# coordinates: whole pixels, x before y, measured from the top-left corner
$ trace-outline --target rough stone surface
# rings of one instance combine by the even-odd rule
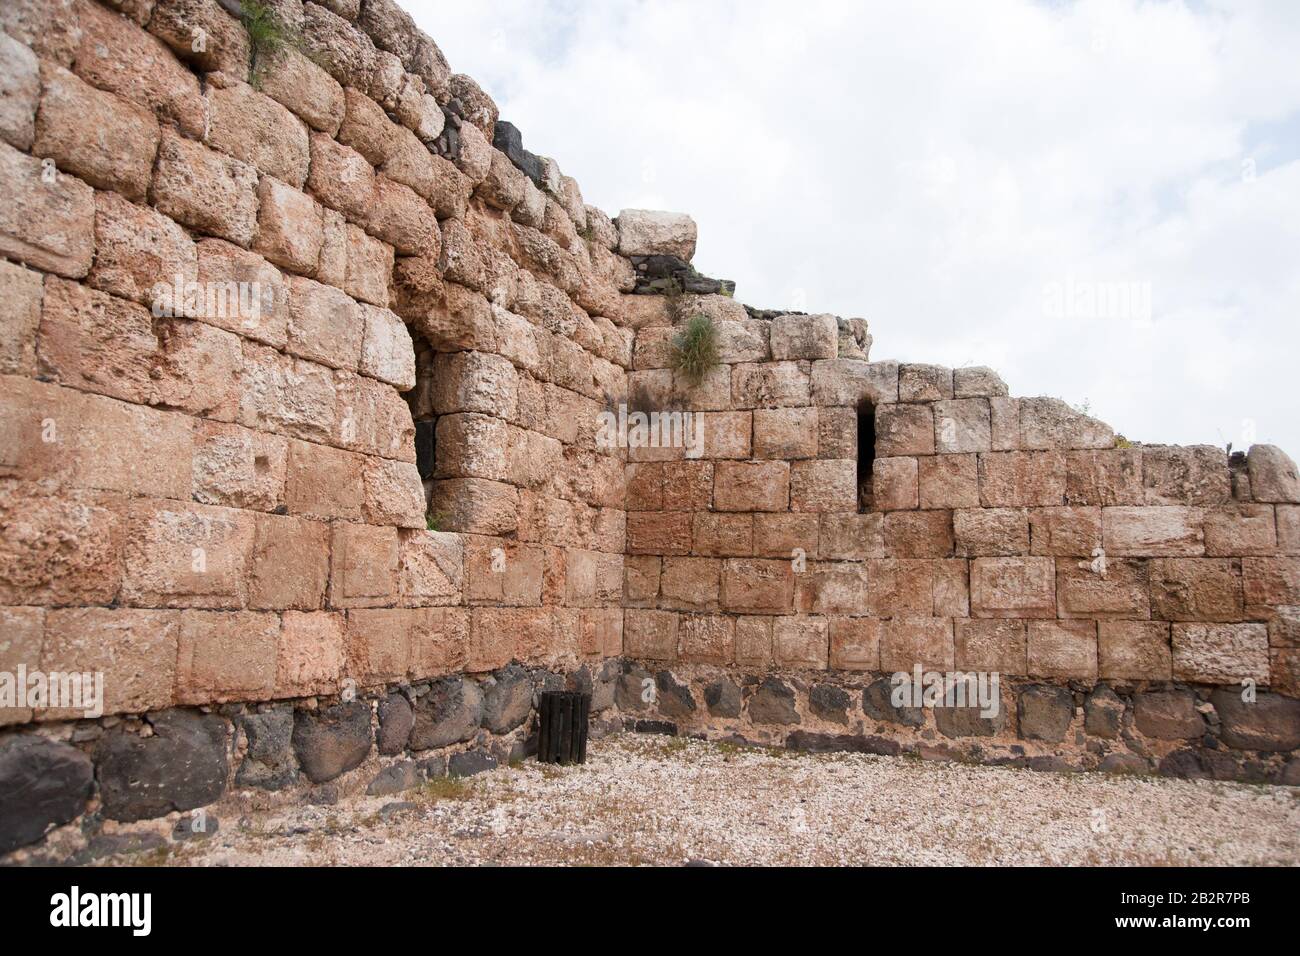
[[[789,685],[776,678],[766,678],[749,699],[748,708],[749,718],[756,723],[765,724],[787,725],[800,723],[800,718],[795,707],[795,693]]]
[[[1074,717],[1075,709],[1073,698],[1069,691],[1061,687],[1047,686],[1033,686],[1022,691],[1018,703],[1019,729],[1022,738],[1056,743],[1063,740]]]
[[[37,841],[51,828],[70,822],[85,810],[94,783],[91,758],[69,745],[30,735],[15,735],[4,739],[0,747],[0,854]]]
[[[371,710],[369,704],[363,701],[336,704],[319,712],[300,710],[296,712],[292,737],[294,749],[304,773],[312,783],[318,784],[330,781],[361,764],[371,750],[373,740],[371,728]]]
[[[483,695],[475,682],[460,678],[447,678],[434,683],[428,692],[416,701],[415,720],[410,741],[410,748],[417,751],[435,749],[470,739],[480,726],[483,714]]]
[[[497,734],[507,733],[524,723],[531,712],[533,701],[533,687],[526,671],[516,666],[510,666],[497,673],[492,682],[485,684],[483,695],[483,726]]]
[[[191,810],[216,801],[225,789],[229,772],[226,724],[220,717],[176,709],[163,712],[152,720],[153,735],[145,738],[126,729],[106,734],[96,748],[96,769],[104,815],[112,819],[130,821],[153,818],[175,811]]]
[[[388,695],[380,704],[378,710],[379,725],[376,738],[378,752],[383,755],[399,754],[405,750],[414,724],[413,710],[407,697],[399,692]]]
[[[247,749],[236,775],[235,784],[269,790],[279,790],[294,783],[298,776],[298,763],[292,744],[294,716],[291,708],[281,707],[267,712],[243,715],[237,721],[237,725],[247,738]]]

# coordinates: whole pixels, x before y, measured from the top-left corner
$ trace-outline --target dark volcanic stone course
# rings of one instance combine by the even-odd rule
[[[225,722],[219,717],[179,709],[164,712],[149,718],[155,735],[146,738],[124,730],[106,734],[97,747],[96,762],[104,815],[110,819],[129,821],[153,818],[175,811],[189,810],[215,802],[224,792],[229,772]]]
[[[415,709],[415,719],[410,741],[410,749],[419,751],[435,749],[471,739],[478,730],[483,716],[483,696],[477,684],[460,677],[449,677],[435,682],[427,693],[418,700]]]
[[[1197,710],[1197,698],[1192,691],[1178,691],[1147,692],[1134,694],[1134,724],[1138,731],[1148,737],[1159,739],[1191,739],[1201,737],[1205,732],[1205,722]]]
[[[874,736],[854,735],[837,735],[803,731],[795,731],[787,736],[786,745],[787,749],[817,753],[846,752],[895,756],[901,752],[900,744],[896,741]]]
[[[671,672],[661,670],[656,676],[656,687],[658,694],[658,706],[661,714],[669,718],[686,716],[696,711],[696,703],[688,685],[679,682]]]
[[[846,690],[834,684],[815,684],[809,694],[809,707],[815,715],[825,720],[848,725],[848,709],[851,703],[851,696]]]
[[[1125,708],[1124,701],[1109,688],[1102,686],[1094,690],[1088,697],[1085,703],[1085,732],[1090,735],[1114,740],[1119,737],[1122,727],[1122,720]]]
[[[795,706],[795,691],[777,677],[765,678],[749,701],[749,716],[755,723],[785,725],[797,724],[801,722]]]
[[[913,727],[920,727],[924,722],[924,713],[921,707],[897,707],[892,702],[892,683],[890,678],[881,677],[864,689],[863,696],[863,710],[872,719]]]
[[[704,694],[705,702],[711,715],[716,717],[729,718],[738,718],[741,712],[742,704],[742,696],[740,688],[729,678],[723,677],[709,684],[705,689]]]
[[[298,763],[293,750],[292,741],[294,718],[292,709],[285,707],[262,713],[241,715],[236,722],[248,739],[247,751],[236,775],[236,785],[269,790],[279,790],[294,783],[298,776]]]
[[[540,158],[523,147],[522,134],[513,124],[505,121],[497,121],[494,127],[493,146],[505,154],[510,161],[530,178],[538,188],[543,188],[545,180],[543,167]]]
[[[395,755],[405,751],[414,723],[414,715],[410,702],[404,694],[394,693],[387,696],[380,704],[378,709],[379,725],[377,736],[377,746],[380,755]]]
[[[497,758],[488,752],[481,750],[473,750],[453,755],[448,761],[448,775],[452,777],[466,777],[494,769],[498,766]]]
[[[1221,737],[1224,743],[1235,749],[1277,752],[1284,752],[1300,748],[1300,701],[1275,694],[1259,694],[1253,703],[1242,702],[1240,690],[1219,689],[1212,696],[1212,702],[1222,722]]]
[[[80,751],[66,744],[28,735],[16,735],[7,738],[0,746],[0,854],[39,840],[50,828],[70,822],[84,811],[93,787],[93,767],[90,758]]]
[[[1073,696],[1068,689],[1055,686],[1043,685],[1028,687],[1021,692],[1018,705],[1020,736],[1025,739],[1041,740],[1055,743],[1064,740],[1074,715],[1074,703]]]
[[[482,725],[496,734],[507,733],[524,723],[533,708],[533,686],[527,672],[521,667],[510,665],[497,674],[494,682],[484,686]]]
[[[296,713],[293,735],[293,744],[302,768],[312,783],[319,784],[329,781],[358,766],[365,760],[372,747],[371,706],[365,701],[352,701],[338,704],[317,712],[300,710]]]

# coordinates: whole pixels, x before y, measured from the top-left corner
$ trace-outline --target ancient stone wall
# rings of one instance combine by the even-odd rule
[[[1286,759],[1300,744],[1300,610],[1300,507],[1295,464],[1276,448],[1261,445],[1231,457],[1222,448],[1134,445],[1056,398],[1014,398],[992,370],[868,361],[865,328],[824,314],[761,316],[719,297],[693,304],[714,317],[723,361],[695,388],[670,369],[671,316],[666,305],[639,320],[629,387],[634,404],[699,410],[704,423],[702,454],[683,448],[632,448],[628,467],[625,652],[636,663],[620,681],[619,704],[641,724],[814,749],[855,749],[1074,768],[1114,767],[1261,779],[1300,779],[1300,763]],[[998,674],[1002,702],[995,716],[970,707],[899,707],[891,693],[893,673]]]
[[[102,821],[167,820],[233,793],[258,801],[301,787],[321,801],[352,791],[396,792],[440,773],[468,773],[528,753],[535,691],[561,685],[593,690],[597,733],[627,724],[817,749],[832,747],[1069,766],[1124,766],[1295,781],[1300,730],[1300,481],[1285,454],[1264,446],[1232,459],[1217,449],[1134,446],[1055,399],[1012,399],[994,372],[872,361],[865,321],[754,312],[691,267],[696,229],[687,216],[592,208],[554,160],[534,155],[485,93],[389,0],[7,0],[0,10],[0,424],[0,678],[22,674],[103,674],[103,717],[15,697],[0,713],[0,853],[39,841],[48,829],[87,814],[90,855]],[[1004,674],[1000,717],[894,705],[887,675],[916,668]],[[699,447],[632,447],[606,430],[630,412],[698,412]],[[674,367],[674,338],[698,315],[712,319],[721,359],[695,384]],[[1253,682],[1262,703],[1240,704],[1241,681]]]
[[[452,747],[506,760],[528,716],[535,680],[592,682],[583,666],[622,651],[623,453],[594,444],[596,412],[623,389],[633,334],[612,321],[636,277],[613,225],[550,160],[535,157],[536,182],[496,149],[497,132],[496,105],[391,3],[200,0],[15,0],[0,7],[0,279],[4,292],[0,393],[0,672],[103,674],[105,720],[68,724],[69,708],[7,706],[3,778],[67,779],[29,829],[76,816],[93,794],[104,815],[125,820],[200,806],[231,787],[328,782],[374,756],[376,730],[382,753],[422,758]],[[146,795],[132,782],[142,771],[158,778]],[[0,850],[25,841],[3,827]],[[204,768],[197,776],[168,772],[183,763]]]

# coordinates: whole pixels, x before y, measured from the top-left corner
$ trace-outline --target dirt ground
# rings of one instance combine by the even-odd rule
[[[852,754],[814,755],[737,748],[683,739],[621,735],[592,744],[586,766],[560,768],[527,762],[463,780],[439,780],[397,797],[352,799],[334,806],[300,806],[223,819],[210,837],[130,856],[107,857],[98,863],[212,866],[279,865],[800,865],[1051,864],[1074,865],[1300,865],[1300,789],[1213,782],[1048,773]]]

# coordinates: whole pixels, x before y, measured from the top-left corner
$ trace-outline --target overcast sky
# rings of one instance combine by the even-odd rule
[[[1216,445],[1272,442],[1300,455],[1300,1],[1150,4],[1106,0],[1080,3],[781,0],[402,0],[453,65],[482,83],[534,152],[552,156],[583,188],[585,199],[611,213],[638,207],[690,212],[701,228],[696,264],[704,273],[737,281],[737,298],[754,306],[865,317],[875,339],[872,358],[995,367],[1018,395],[1054,395],[1084,406],[1134,441]]]

